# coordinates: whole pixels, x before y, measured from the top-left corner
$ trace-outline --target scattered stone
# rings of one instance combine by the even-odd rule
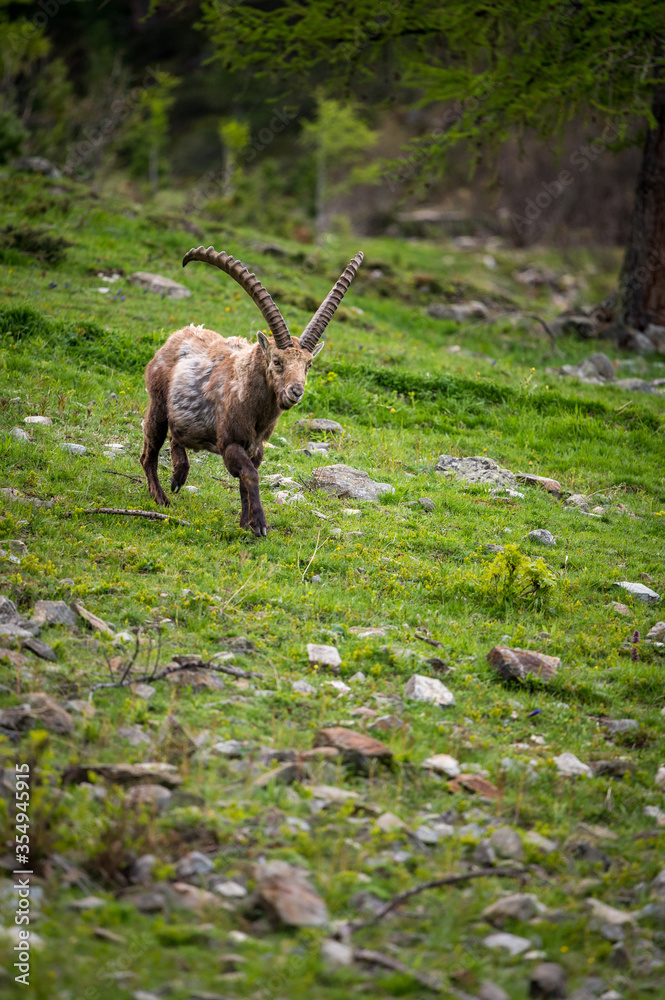
[[[172,789],[181,784],[181,780],[174,765],[162,762],[145,762],[133,764],[124,763],[110,764],[82,765],[73,765],[65,770],[63,777],[63,784],[88,782],[91,774],[111,783],[122,786],[131,785],[156,783]]]
[[[655,779],[655,786],[661,788],[665,788],[665,765],[660,765],[658,768]]]
[[[204,670],[192,669],[185,669],[171,673],[165,678],[168,684],[173,686],[186,688],[192,691],[192,693],[197,693],[208,690],[212,691],[224,689],[226,685],[219,675]]]
[[[297,781],[302,781],[307,775],[305,767],[303,763],[299,761],[293,761],[284,763],[273,769],[258,776],[253,782],[253,786],[259,788],[267,787],[273,781],[278,784],[290,785]]]
[[[255,872],[257,902],[265,909],[272,920],[288,926],[322,926],[328,922],[328,915],[325,902],[317,895],[303,870],[280,860],[273,860],[257,864]]]
[[[305,455],[311,457],[321,454],[327,454],[331,446],[329,442],[316,442],[310,441],[302,450]]]
[[[604,728],[611,734],[615,735],[638,730],[639,728],[639,723],[637,720],[629,719],[620,719],[618,720],[607,720],[603,722]]]
[[[524,855],[524,851],[521,839],[515,830],[508,826],[501,826],[491,832],[490,839],[490,843],[498,857],[512,860],[521,861]]]
[[[191,291],[183,285],[172,280],[172,279],[147,272],[136,272],[128,276],[127,280],[132,284],[144,289],[149,292],[173,299],[183,299],[191,296]]]
[[[518,481],[530,485],[535,485],[540,487],[558,498],[561,497],[563,490],[561,484],[557,481],[550,478],[544,477],[529,473],[518,472],[514,474]]]
[[[396,715],[388,714],[389,715],[379,716],[369,723],[368,728],[373,729],[377,729],[385,731],[402,730],[409,728],[406,722]]]
[[[32,415],[24,418],[24,423],[34,425],[48,426],[52,425],[52,419],[46,416],[40,415]]]
[[[100,897],[90,896],[86,896],[71,901],[67,904],[68,908],[83,911],[101,908],[107,905],[107,900]]]
[[[510,1000],[510,998],[506,992],[499,986],[489,981],[485,981],[480,986],[477,992],[478,1000]]]
[[[149,684],[145,683],[138,683],[134,685],[133,690],[136,696],[146,701],[150,700],[156,694],[156,688]]]
[[[627,774],[635,772],[636,768],[634,762],[618,759],[614,760],[599,760],[592,763],[594,775],[599,776],[606,776],[612,778],[623,778]]]
[[[326,966],[331,969],[335,969],[352,966],[354,958],[354,950],[350,945],[334,939],[329,938],[322,940],[320,948],[321,958]]]
[[[241,741],[232,739],[215,743],[212,747],[213,752],[229,759],[239,759],[243,757],[247,751],[248,747],[248,743]]]
[[[310,664],[328,667],[338,674],[342,661],[340,655],[336,647],[329,645],[308,643],[307,650]]]
[[[70,712],[80,715],[86,718],[93,718],[96,714],[96,709],[90,702],[82,699],[72,699],[65,703],[65,709]]]
[[[50,179],[58,179],[62,178],[62,172],[51,161],[44,157],[36,156],[25,156],[17,159],[13,165],[14,169],[24,172],[36,173],[44,175]]]
[[[310,420],[306,419],[301,419],[296,421],[296,425],[310,432],[320,432],[339,433],[343,432],[343,428],[341,424],[333,420],[325,418],[315,418]]]
[[[115,630],[111,625],[89,611],[84,606],[79,603],[75,603],[74,608],[80,617],[84,619],[93,629],[111,637],[115,635]]]
[[[633,611],[629,607],[624,604],[620,602],[612,601],[610,605],[620,614],[624,616],[633,616]]]
[[[501,468],[492,458],[482,456],[462,458],[450,455],[440,455],[437,460],[434,471],[450,476],[457,476],[469,483],[480,483],[495,486],[512,487],[516,486],[516,477],[510,470]]]
[[[360,683],[364,683],[366,680],[366,678],[362,671],[358,671],[348,679],[348,684]]]
[[[86,447],[80,444],[68,442],[65,442],[60,446],[61,450],[65,451],[73,455],[81,456],[86,454],[87,450]]]
[[[407,682],[404,689],[404,698],[442,706],[455,705],[455,699],[452,693],[440,680],[422,675],[414,674]]]
[[[11,437],[16,440],[30,443],[31,439],[26,431],[19,427],[13,427],[10,432]]]
[[[228,881],[219,882],[214,885],[214,891],[218,894],[227,899],[238,899],[245,898],[248,894],[247,889],[239,883],[233,880],[226,880]]]
[[[221,905],[221,900],[214,894],[206,890],[182,881],[177,881],[172,884],[172,889],[177,895],[177,899],[180,904],[187,909],[196,912],[201,912],[210,909],[218,909]]]
[[[295,680],[291,686],[293,691],[300,694],[307,695],[316,694],[316,688],[304,680]]]
[[[426,308],[426,313],[433,318],[440,319],[452,320],[459,323],[474,318],[486,320],[490,319],[490,313],[488,309],[481,301],[474,300],[464,303],[445,304],[443,303],[433,303]]]
[[[139,746],[143,744],[149,744],[151,740],[150,736],[138,725],[120,726],[117,731],[117,735],[122,739],[127,741],[132,746]]]
[[[341,695],[345,695],[351,693],[351,688],[341,680],[334,680],[325,682],[327,686],[332,687]]]
[[[162,912],[166,909],[166,899],[164,893],[157,891],[138,891],[131,889],[122,894],[121,898],[123,902],[127,902],[131,904],[140,912],[146,914],[150,914]]]
[[[332,786],[320,784],[311,786],[310,790],[314,799],[319,799],[332,804],[343,804],[349,801],[359,800],[359,793],[348,790],[338,788],[337,786]]]
[[[647,632],[646,639],[653,641],[665,642],[665,622],[658,622]]]
[[[23,495],[17,490],[13,488],[0,488],[0,495],[4,496],[8,501],[26,504],[38,509],[52,509],[54,505],[54,501],[47,501]]]
[[[592,898],[588,898],[585,902],[592,915],[603,923],[609,924],[615,926],[622,926],[635,923],[635,915],[631,913],[617,909],[599,900]]]
[[[530,940],[516,935],[505,932],[496,932],[485,937],[482,943],[488,948],[495,950],[504,950],[508,952],[511,957],[515,957],[528,950],[531,946]]]
[[[386,812],[381,814],[376,821],[376,825],[381,832],[389,833],[407,829],[406,823],[403,822],[398,816],[391,812]]]
[[[539,912],[541,906],[536,896],[528,893],[515,893],[498,899],[484,910],[482,914],[483,919],[495,926],[502,927],[506,921],[511,920],[528,921]]]
[[[22,732],[30,728],[34,719],[32,712],[28,706],[17,706],[6,709],[0,711],[0,728],[14,732]]]
[[[499,799],[501,796],[500,790],[494,785],[486,779],[479,775],[468,773],[461,773],[460,775],[448,782],[448,787],[451,792],[459,792],[464,788],[481,796],[488,799]]]
[[[333,727],[317,731],[314,740],[313,747],[332,747],[343,754],[344,760],[366,771],[370,760],[376,760],[388,762],[392,759],[392,752],[385,744],[373,738],[343,727]]]
[[[440,753],[427,758],[419,765],[423,768],[445,776],[451,778],[455,778],[461,773],[461,769],[457,760],[453,757],[444,753]]]
[[[29,707],[33,717],[40,726],[58,734],[67,735],[73,732],[75,724],[71,715],[51,697],[47,694],[40,692],[30,695]]]
[[[623,581],[614,583],[614,586],[622,588],[639,600],[648,604],[656,604],[660,599],[660,595],[643,584]]]
[[[593,772],[589,765],[582,763],[573,753],[565,752],[560,755],[553,758],[555,764],[560,775],[567,776],[592,776]]]
[[[166,807],[171,798],[171,792],[161,784],[140,784],[131,788],[127,796],[127,805],[134,807],[144,805],[155,809],[159,812],[163,811]]]
[[[207,874],[214,869],[214,862],[199,851],[194,850],[187,854],[176,863],[176,876],[182,881],[197,875]]]
[[[485,545],[484,548],[485,552],[492,554],[497,554],[505,551],[505,547],[501,545],[491,543]]]
[[[567,975],[565,969],[557,963],[549,962],[543,962],[532,970],[529,983],[529,996],[535,1000],[564,1000],[568,996],[567,987]]]
[[[78,621],[77,617],[68,605],[63,601],[50,601],[38,600],[35,604],[32,619],[32,623],[40,626],[49,625],[61,625],[71,627],[75,627]]]
[[[547,547],[555,547],[556,543],[556,539],[548,529],[533,529],[528,534],[529,539],[532,541]]]
[[[426,497],[418,498],[417,502],[424,510],[428,512],[432,512],[435,508],[435,504],[430,498]]]
[[[136,859],[133,863],[128,873],[128,878],[131,883],[135,885],[148,885],[151,883],[153,870],[158,860],[156,856],[151,854],[145,854]],[[141,786],[145,788],[151,786]]]
[[[487,653],[487,661],[505,680],[512,679],[524,680],[527,675],[537,677],[546,683],[550,682],[556,675],[561,665],[561,659],[535,651],[496,645]]]
[[[341,464],[329,466],[323,466],[314,470],[313,477],[316,484],[339,497],[374,502],[378,500],[381,495],[394,492],[393,487],[386,483],[377,482],[371,479],[366,472]]]
[[[421,825],[414,831],[414,835],[419,841],[425,845],[430,846],[436,845],[439,841],[440,834],[433,826],[425,825]]]

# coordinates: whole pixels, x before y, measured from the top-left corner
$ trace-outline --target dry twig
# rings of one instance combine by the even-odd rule
[[[92,686],[87,699],[91,702],[93,693],[97,690],[122,687],[126,687],[136,683],[152,683],[160,680],[171,674],[185,670],[195,670],[199,669],[226,674],[236,678],[248,679],[253,678],[261,679],[263,675],[255,672],[246,671],[239,668],[203,662],[192,661],[166,668],[158,674],[152,672],[139,677],[130,677],[126,668],[122,680],[115,682],[101,682]]]
[[[90,514],[98,513],[103,514],[142,517],[151,520],[162,520],[181,525],[190,526],[191,522],[173,517],[156,511],[147,511],[134,509],[112,508],[101,508],[91,508],[85,510],[81,513]]]
[[[410,976],[431,991],[437,993],[442,993],[441,985],[428,976],[410,968],[400,961],[375,950],[361,949],[354,949],[354,959],[358,961],[381,966],[390,970]]]
[[[378,922],[395,909],[414,896],[430,889],[451,885],[482,877],[520,877],[524,875],[524,869],[506,868],[485,868],[462,873],[458,873],[421,883],[396,895],[367,920],[352,923],[349,928],[352,933],[358,930],[372,925]]]
[[[103,469],[105,470],[101,470],[104,474],[108,474],[122,477],[127,478],[138,484],[142,484],[143,480],[139,477],[113,470]]]

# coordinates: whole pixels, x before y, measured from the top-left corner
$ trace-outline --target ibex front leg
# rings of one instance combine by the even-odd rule
[[[230,444],[223,450],[223,458],[226,468],[232,476],[239,479],[239,485],[242,508],[240,526],[250,528],[256,536],[267,536],[267,525],[260,498],[259,485],[259,477],[256,465],[260,464],[261,457],[257,455],[255,459],[251,460],[242,446],[237,444]]]

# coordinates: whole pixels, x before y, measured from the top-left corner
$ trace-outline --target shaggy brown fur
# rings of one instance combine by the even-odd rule
[[[258,469],[263,458],[264,442],[270,438],[280,414],[303,399],[307,371],[324,344],[314,344],[325,328],[308,335],[307,348],[286,332],[289,346],[279,349],[273,339],[258,332],[258,343],[252,344],[240,337],[225,338],[202,327],[187,326],[171,335],[146,367],[146,387],[151,399],[144,423],[144,445],[141,459],[150,493],[158,505],[168,505],[169,501],[158,479],[158,456],[169,430],[171,435],[172,491],[177,493],[187,480],[190,466],[186,450],[207,450],[221,456],[230,474],[238,479],[242,509],[239,526],[251,529],[255,535],[267,535],[267,525],[260,498]]]

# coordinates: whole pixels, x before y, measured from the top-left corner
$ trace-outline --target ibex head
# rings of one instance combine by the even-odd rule
[[[219,268],[236,280],[258,306],[272,334],[272,339],[261,332],[257,333],[258,340],[265,356],[267,381],[273,390],[281,409],[286,410],[300,402],[304,394],[306,376],[314,358],[324,347],[319,341],[363,260],[363,252],[356,254],[329,293],[299,338],[293,339],[278,308],[269,294],[256,277],[243,264],[224,252],[216,252],[213,247],[191,249],[184,257],[183,266],[194,260],[207,262]]]

